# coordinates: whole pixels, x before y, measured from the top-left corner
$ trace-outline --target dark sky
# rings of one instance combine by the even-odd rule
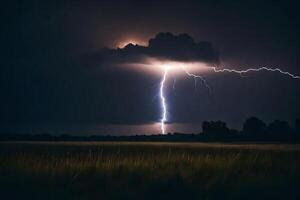
[[[132,1],[110,0],[104,1],[37,1],[29,0],[10,2],[3,6],[1,40],[0,106],[1,132],[57,132],[111,134],[140,133],[157,133],[160,129],[150,127],[161,119],[160,104],[158,95],[160,76],[123,68],[117,69],[102,61],[104,46],[112,49],[122,42],[133,38],[144,44],[161,32],[169,32],[175,35],[185,33],[197,43],[203,41],[211,45],[218,54],[220,65],[228,68],[245,69],[251,67],[277,67],[295,74],[300,74],[300,23],[299,5],[294,1],[283,0],[249,1],[199,1],[161,1]],[[169,111],[168,115],[169,131],[200,131],[202,120],[224,120],[232,127],[239,128],[246,118],[254,115],[268,122],[275,119],[287,120],[293,125],[294,119],[300,118],[300,81],[275,73],[262,72],[251,73],[244,77],[234,74],[209,74],[205,77],[213,90],[212,94],[200,83],[195,91],[193,79],[186,77],[177,78],[175,91],[172,89],[174,78],[167,80],[166,89]]]

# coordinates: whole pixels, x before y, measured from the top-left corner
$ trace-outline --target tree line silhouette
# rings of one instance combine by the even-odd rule
[[[219,121],[212,121],[210,122],[204,121],[202,125],[203,133],[207,138],[214,139],[234,139],[247,140],[270,141],[287,141],[300,140],[300,119],[296,119],[294,128],[291,127],[287,121],[277,120],[267,124],[261,120],[256,117],[250,117],[244,122],[242,130],[238,131],[234,129],[229,129],[225,122]]]
[[[204,141],[248,141],[293,142],[300,142],[300,119],[295,120],[295,126],[291,127],[288,122],[280,120],[276,120],[268,124],[264,122],[256,117],[249,117],[243,124],[242,130],[231,129],[227,127],[226,122],[220,121],[204,121],[202,124],[202,132],[194,134],[176,133],[169,133],[165,135],[158,134],[152,135],[143,135],[121,136],[100,135],[82,136],[76,136],[65,134],[60,135],[42,134],[0,134],[0,141]]]

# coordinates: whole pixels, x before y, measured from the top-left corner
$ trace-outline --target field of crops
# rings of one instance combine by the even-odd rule
[[[300,199],[300,145],[276,144],[233,144],[211,143],[178,143],[146,142],[2,142],[0,146],[0,191],[2,199],[165,199],[277,199]]]

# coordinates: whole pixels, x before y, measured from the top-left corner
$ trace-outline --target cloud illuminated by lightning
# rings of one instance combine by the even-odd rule
[[[165,83],[167,78],[168,72],[172,69],[182,69],[185,74],[189,76],[194,78],[195,82],[195,88],[196,86],[196,81],[198,77],[206,87],[210,90],[211,90],[209,86],[203,76],[192,73],[187,70],[184,66],[184,64],[176,65],[172,64],[168,65],[169,64],[163,64],[165,65],[161,65],[161,66],[163,70],[163,75],[162,79],[160,83],[160,97],[162,108],[162,116],[160,121],[161,123],[161,132],[162,134],[166,134],[165,125],[166,120],[167,122],[167,104],[165,94],[164,95]],[[272,72],[278,72],[284,75],[286,75],[294,79],[300,79],[300,76],[292,74],[292,73],[285,71],[282,70],[278,68],[269,68],[265,67],[257,68],[249,68],[245,70],[239,70],[223,68],[224,69],[219,69],[216,67],[209,67],[213,72],[218,73],[226,73],[224,72],[232,73],[236,73],[241,75],[246,73],[253,72],[267,71]]]

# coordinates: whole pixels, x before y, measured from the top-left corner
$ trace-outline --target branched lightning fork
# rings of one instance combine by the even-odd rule
[[[265,70],[266,71],[274,72],[278,72],[285,75],[290,76],[292,78],[296,79],[300,79],[300,76],[294,75],[289,72],[281,70],[282,69],[276,68],[269,68],[265,67],[257,68],[251,68],[244,70],[227,69],[226,68],[220,69],[215,68],[217,67],[211,67],[214,72],[219,73],[225,72],[242,74],[250,72],[257,72]]]
[[[185,69],[187,68],[182,67],[183,71],[189,76],[194,78],[195,85],[195,89],[196,87],[197,81],[196,83],[198,77],[202,82],[208,89],[210,92],[211,90],[211,89],[209,85],[208,85],[206,81],[202,76],[193,74],[191,73],[187,70]]]
[[[160,122],[161,122],[161,133],[164,134],[166,133],[165,128],[165,123],[167,120],[167,107],[166,98],[164,93],[165,83],[166,81],[169,68],[170,67],[164,67],[163,69],[164,71],[162,79],[160,85],[160,95],[162,110],[162,114]],[[189,72],[183,67],[182,66],[183,71],[189,76],[194,78],[195,84],[195,88],[196,90],[197,78],[198,78],[202,81],[205,86],[209,89],[209,91],[211,90],[205,79],[202,76],[193,74]],[[173,84],[173,90],[174,88],[175,81]]]
[[[231,73],[236,73],[242,75],[249,72],[256,72],[263,71],[278,72],[284,75],[286,75],[294,79],[300,79],[300,76],[292,74],[292,73],[285,71],[282,70],[278,68],[269,68],[265,67],[257,68],[251,68],[244,70],[238,70],[225,68],[219,69],[216,67],[209,67],[216,73],[222,73],[226,72]],[[161,123],[161,133],[164,134],[166,133],[165,128],[165,123],[167,120],[167,107],[166,98],[164,93],[165,83],[167,78],[169,67],[164,67],[164,71],[162,79],[160,85],[160,96],[162,108],[162,116],[160,121]],[[195,87],[196,89],[197,78],[199,78],[206,87],[211,91],[211,89],[204,78],[202,76],[191,73],[188,70],[182,66],[182,70],[189,76],[194,78],[195,83]],[[173,88],[174,90],[175,81],[173,84]]]

